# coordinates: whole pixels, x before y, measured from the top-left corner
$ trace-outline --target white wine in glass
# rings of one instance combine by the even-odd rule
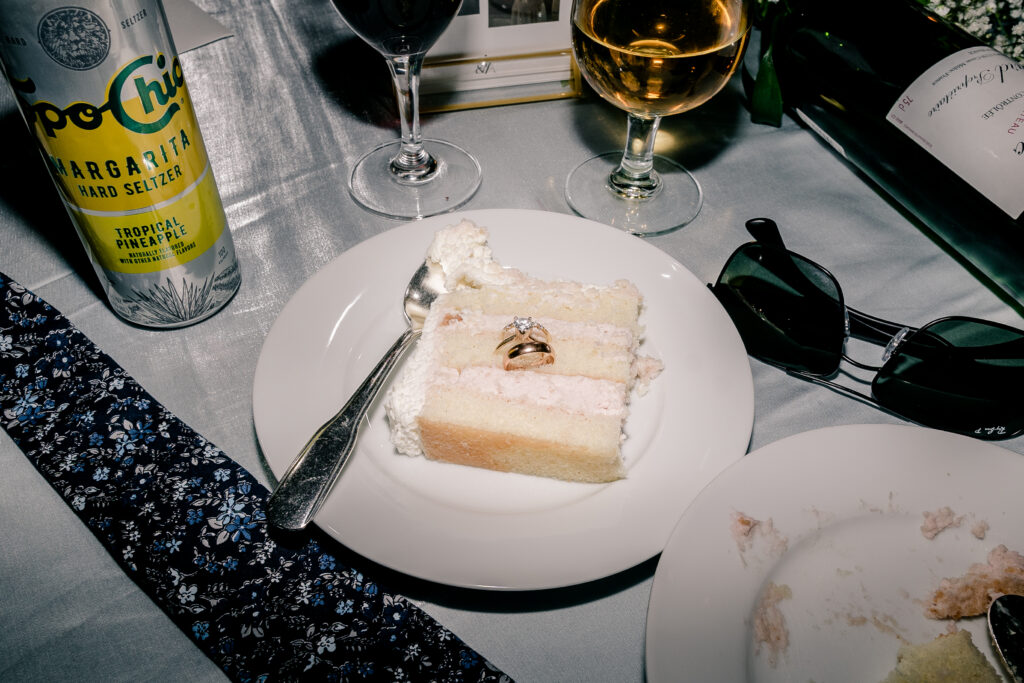
[[[474,157],[457,145],[441,140],[423,138],[420,133],[418,87],[424,57],[457,14],[462,0],[331,0],[344,20],[357,35],[385,57],[393,79],[401,124],[401,138],[374,148],[357,161],[349,177],[349,190],[356,202],[372,212],[394,218],[417,219],[454,210],[470,199],[479,187],[481,179],[480,165]]]
[[[750,33],[747,0],[574,0],[572,14],[572,46],[582,75],[600,96],[628,113],[627,138],[624,151],[604,153],[588,159],[570,173],[566,185],[566,199],[579,215],[641,235],[658,235],[677,229],[695,219],[704,201],[699,183],[684,167],[671,159],[654,155],[654,142],[662,117],[687,111],[706,102],[723,88],[740,64]]]

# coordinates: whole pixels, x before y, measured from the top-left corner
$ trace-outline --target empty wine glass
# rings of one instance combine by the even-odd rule
[[[724,87],[740,63],[750,32],[746,0],[574,0],[572,12],[572,42],[575,58],[585,79],[601,97],[628,113],[627,138],[624,151],[604,153],[588,159],[571,172],[566,183],[566,199],[579,215],[641,235],[663,234],[693,221],[703,205],[703,193],[697,180],[678,162],[652,153],[661,117],[690,110],[706,102]]]
[[[354,32],[386,58],[395,87],[401,126],[401,138],[376,147],[359,159],[350,174],[349,191],[357,202],[372,212],[393,218],[416,219],[454,210],[470,199],[480,185],[481,171],[478,161],[461,147],[446,141],[422,138],[420,131],[418,90],[421,70],[425,55],[457,14],[462,0],[331,0],[342,17]]]

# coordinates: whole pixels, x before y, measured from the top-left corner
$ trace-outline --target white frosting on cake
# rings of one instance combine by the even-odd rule
[[[449,291],[464,288],[513,283],[525,277],[518,271],[502,267],[493,257],[487,242],[488,235],[486,229],[466,220],[436,232],[426,256],[428,261],[441,267],[445,276],[445,288]],[[438,321],[428,316],[421,338],[414,349],[400,380],[394,383],[388,393],[384,408],[390,423],[392,441],[399,453],[410,455],[422,455],[422,449],[416,417],[422,412],[432,368],[426,360],[435,355],[433,330],[437,327]]]
[[[393,444],[398,452],[407,455],[422,455],[421,442],[416,418],[422,410],[432,369],[424,360],[434,356],[434,334],[428,334],[428,327],[436,328],[436,321],[428,317],[421,337],[408,360],[399,381],[393,383],[386,396],[385,409],[390,424],[391,438]]]
[[[478,287],[489,285],[512,284],[524,278],[522,273],[514,269],[504,267],[493,258],[491,249],[487,244],[487,230],[467,220],[437,232],[427,252],[427,260],[440,266],[445,273],[445,288],[449,291],[467,287]]]

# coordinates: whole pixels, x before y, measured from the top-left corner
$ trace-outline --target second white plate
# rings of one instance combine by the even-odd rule
[[[968,437],[904,425],[851,425],[805,432],[760,448],[726,470],[703,490],[681,519],[659,561],[651,595],[647,627],[647,679],[652,683],[676,681],[681,670],[693,681],[756,682],[824,681],[857,683],[882,680],[897,664],[897,651],[903,643],[923,644],[945,632],[950,622],[925,618],[923,606],[944,577],[961,577],[973,563],[986,561],[989,551],[1000,543],[1017,552],[1024,552],[1024,501],[1015,482],[1024,481],[1024,456]],[[756,532],[742,545],[732,531],[732,519],[738,512],[772,526],[773,533]],[[983,618],[962,619],[957,626],[971,631],[974,643],[996,665]],[[921,529],[927,518],[947,506],[959,522],[929,540]],[[774,592],[780,587],[774,628],[758,632],[754,617],[767,614],[760,599]],[[788,636],[775,650],[760,635],[769,632]]]
[[[734,325],[705,286],[679,263],[647,242],[600,224],[568,215],[522,210],[464,211],[406,224],[372,238],[343,253],[304,284],[281,313],[266,338],[256,369],[253,393],[255,427],[265,458],[276,476],[280,476],[313,431],[338,409],[403,329],[401,294],[437,230],[465,218],[487,228],[496,259],[536,276],[606,284],[624,278],[634,282],[646,298],[644,353],[659,357],[666,367],[645,396],[634,397],[623,452],[629,471],[626,479],[605,485],[579,484],[444,464],[395,454],[381,405],[373,406],[360,435],[357,449],[315,521],[350,548],[379,563],[417,577],[456,586],[502,589],[544,589],[595,580],[633,566],[661,552],[678,517],[703,486],[746,452],[753,420],[753,392],[749,363]]]

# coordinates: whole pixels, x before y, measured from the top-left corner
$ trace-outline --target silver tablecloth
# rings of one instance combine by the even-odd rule
[[[202,0],[198,3],[235,35],[183,55],[183,60],[243,268],[243,287],[226,309],[205,323],[175,331],[152,331],[123,324],[106,306],[6,89],[0,90],[0,126],[6,149],[0,160],[0,268],[60,309],[172,411],[269,484],[253,428],[251,393],[255,362],[269,326],[301,284],[334,256],[397,223],[361,211],[344,192],[346,172],[363,151],[398,134],[382,60],[355,40],[326,0]],[[808,131],[788,119],[781,128],[751,125],[737,82],[699,110],[665,120],[658,148],[689,166],[703,183],[707,200],[699,219],[680,231],[650,240],[706,281],[712,281],[733,249],[748,238],[742,223],[750,217],[776,218],[790,247],[828,267],[840,281],[851,306],[913,326],[943,315],[967,314],[1020,326],[1019,315]],[[222,674],[122,573],[5,434],[0,437],[0,680],[223,680]],[[522,595],[449,589],[390,574],[384,577],[519,681],[642,681],[645,618],[656,559],[591,585]],[[455,141],[477,155],[484,170],[483,186],[466,208],[530,208],[570,214],[562,193],[565,176],[583,157],[621,145],[624,114],[591,97],[423,116],[424,134]],[[751,449],[808,429],[840,424],[898,422],[885,414],[752,361],[756,406]],[[1002,444],[1024,454],[1024,438]]]

